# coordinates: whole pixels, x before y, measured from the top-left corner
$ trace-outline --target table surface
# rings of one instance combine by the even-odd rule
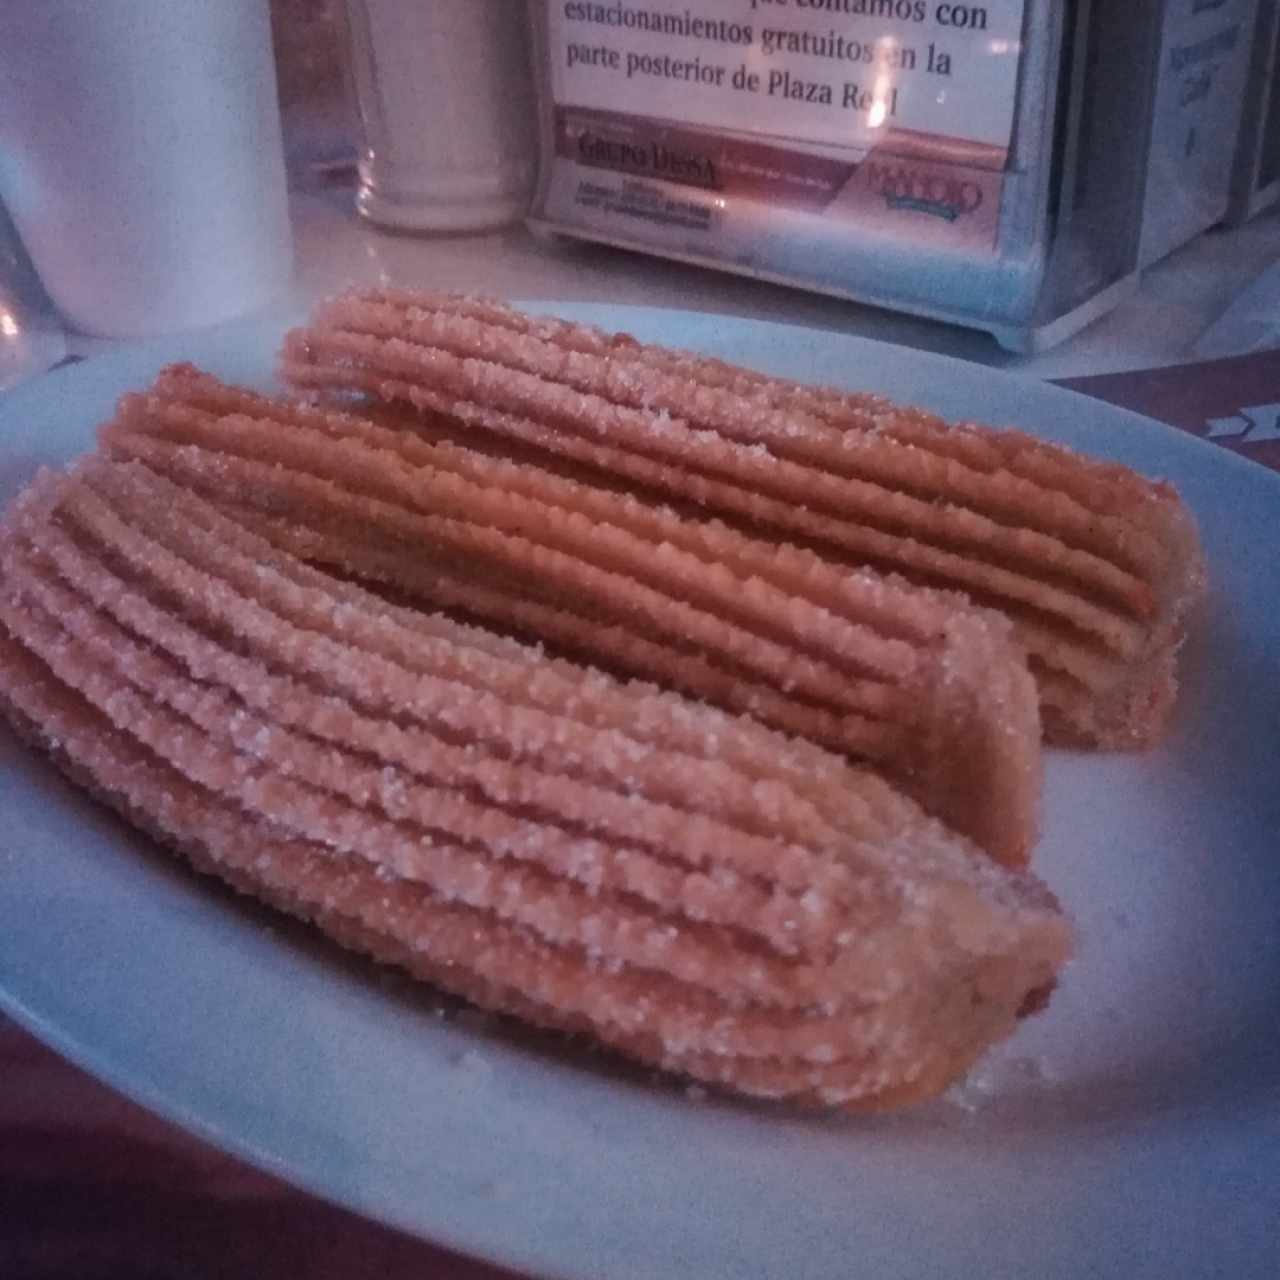
[[[1113,311],[1052,350],[1031,357],[1003,351],[990,335],[790,288],[584,242],[535,235],[521,225],[482,235],[414,235],[377,229],[354,214],[351,187],[339,183],[291,193],[295,254],[294,303],[301,307],[344,288],[381,283],[475,292],[503,298],[559,300],[657,306],[785,322],[890,342],[1045,379],[1166,365],[1189,359],[1196,340],[1265,269],[1280,260],[1280,208],[1239,229],[1204,234],[1148,271],[1137,290]],[[115,345],[105,340],[71,338],[72,350],[87,355]]]
[[[291,1275],[298,1277],[456,1277],[460,1280],[497,1280],[510,1273],[445,1252],[324,1204],[195,1141],[85,1075],[0,1018],[0,1275],[20,1277]],[[537,238],[521,226],[486,235],[419,237],[381,232],[355,217],[350,186],[337,184],[292,193],[296,270],[292,304],[299,307],[350,285],[386,282],[479,292],[501,297],[644,304],[775,320],[875,338],[1040,378],[1061,378],[1180,363],[1190,358],[1196,340],[1280,254],[1280,216],[1267,216],[1240,230],[1206,234],[1149,272],[1138,291],[1109,315],[1050,352],[1025,358],[1002,351],[989,336],[789,289],[585,244]],[[72,351],[89,359],[116,344],[73,337]]]

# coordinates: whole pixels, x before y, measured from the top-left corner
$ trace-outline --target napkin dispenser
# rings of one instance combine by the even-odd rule
[[[1280,88],[1275,84],[1280,50],[1280,0],[1259,0],[1248,82],[1244,97],[1241,125],[1234,160],[1230,202],[1225,221],[1230,225],[1239,225],[1276,204],[1280,197]]]
[[[1154,263],[1229,215],[1233,177],[1233,152],[1241,133],[1257,15],[1257,0],[1166,0],[1161,6],[1161,31],[1151,111],[1152,122],[1139,257],[1141,269]]]
[[[530,0],[540,101],[540,174],[530,219],[535,228],[755,276],[989,331],[1009,350],[1048,348],[1116,304],[1136,283],[1163,7],[1088,0],[987,0],[984,4],[910,0]]]

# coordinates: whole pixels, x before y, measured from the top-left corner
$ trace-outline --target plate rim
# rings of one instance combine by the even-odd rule
[[[894,359],[963,370],[963,378],[993,377],[1002,383],[1020,382],[1034,387],[1036,396],[1058,398],[1065,407],[1081,400],[1114,420],[1122,421],[1171,444],[1174,453],[1189,451],[1188,456],[1216,459],[1212,466],[1255,477],[1269,498],[1280,498],[1280,478],[1260,465],[1149,417],[1096,400],[1078,391],[1003,370],[974,365],[954,357],[918,351],[832,330],[815,329],[783,320],[721,315],[708,311],[535,299],[520,304],[569,316],[617,315],[624,329],[628,320],[664,324],[692,317],[700,323],[786,329],[794,335],[813,335],[819,343],[831,342],[896,353]],[[326,1199],[330,1199],[396,1227],[423,1236],[423,1223],[406,1221],[376,1204],[334,1195],[330,1184],[308,1178],[296,1168],[282,1169],[246,1138],[239,1141],[167,1095],[141,1087],[125,1074],[86,1062],[73,1034],[41,1022],[0,984],[0,1007],[55,1049],[113,1087],[204,1139]],[[257,333],[277,333],[298,317],[271,316],[213,331],[164,338],[97,355],[17,388],[0,400],[0,462],[6,455],[4,429],[7,418],[48,397],[51,384],[58,396],[74,399],[77,386],[100,381],[107,367],[128,371],[191,356],[179,354],[212,342],[237,348]],[[426,1238],[444,1246],[504,1265],[575,1276],[589,1273],[549,1266],[543,1254],[520,1256],[508,1249],[492,1250],[471,1235],[451,1233],[447,1224],[433,1226]],[[263,370],[274,361],[274,351],[262,355]]]

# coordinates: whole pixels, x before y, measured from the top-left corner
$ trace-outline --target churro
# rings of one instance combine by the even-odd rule
[[[1069,930],[1050,894],[1030,873],[1002,868],[878,776],[810,743],[641,683],[626,683],[450,618],[387,601],[284,552],[217,506],[139,461],[96,456],[61,474],[43,473],[15,503],[0,526],[0,704],[18,731],[47,750],[67,773],[203,869],[317,925],[337,939],[494,1010],[593,1038],[640,1060],[728,1090],[826,1105],[881,1107],[935,1095],[1042,998],[1069,952]]]
[[[813,388],[573,323],[526,315],[504,304],[448,295],[380,290],[330,301],[286,341],[281,370],[293,386],[314,393],[357,393],[429,414],[425,430],[473,445],[510,440],[550,467],[566,467],[604,487],[630,486],[636,493],[769,540],[791,542],[835,563],[893,572],[924,586],[952,590],[1008,616],[1029,655],[1050,740],[1113,747],[1141,746],[1157,739],[1167,724],[1176,689],[1176,656],[1189,610],[1203,588],[1202,560],[1194,522],[1172,488],[1016,432],[954,423],[874,397]]]
[[[1034,685],[1007,622],[951,596],[924,591],[869,571],[850,573],[805,550],[769,544],[715,521],[697,520],[625,494],[336,410],[272,399],[232,388],[185,366],[167,369],[148,393],[126,397],[100,439],[113,456],[134,459],[205,497],[290,554],[395,588],[398,595],[536,640],[573,659],[655,682],[876,765],[946,822],[1006,862],[1024,862],[1037,832],[1040,774],[1038,713]]]

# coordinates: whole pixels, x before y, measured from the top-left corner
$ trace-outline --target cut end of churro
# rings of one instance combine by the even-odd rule
[[[1008,866],[1026,866],[1039,832],[1043,766],[1039,749],[1040,713],[1036,687],[1009,626],[998,616],[958,610],[946,623],[946,640],[934,663],[923,668],[919,693],[915,701],[919,720],[910,738],[917,752],[915,769],[906,785],[922,804]]]
[[[0,524],[0,709],[76,780],[201,868],[317,925],[336,939],[493,1010],[592,1038],[650,1064],[744,1094],[831,1106],[874,1107],[935,1095],[1004,1034],[1067,960],[1071,931],[1050,894],[1032,875],[1000,867],[877,775],[750,721],[644,685],[619,682],[466,623],[385,600],[286,553],[209,500],[138,461],[91,457],[63,474],[43,474]]]

